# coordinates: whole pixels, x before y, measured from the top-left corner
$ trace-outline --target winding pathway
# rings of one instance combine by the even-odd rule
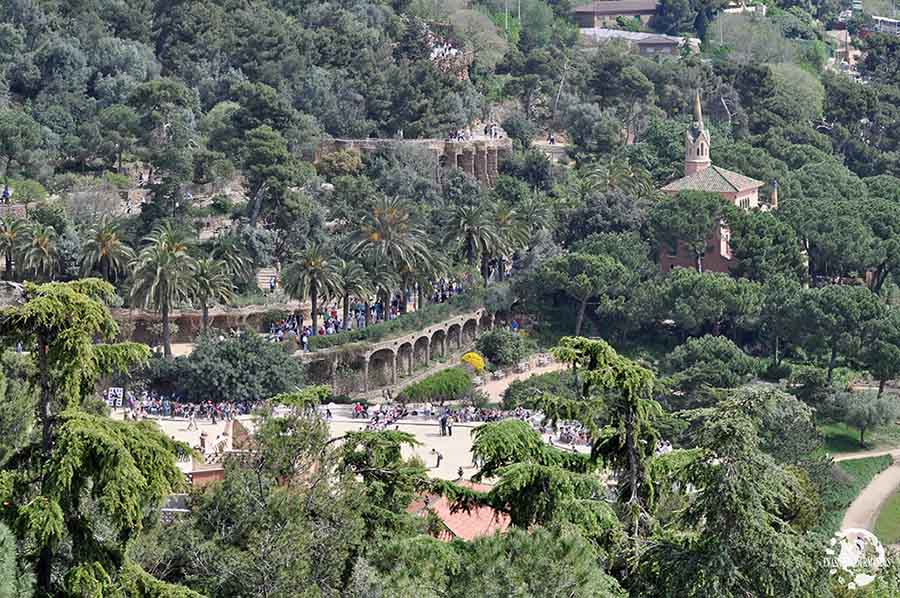
[[[851,504],[845,513],[840,529],[855,528],[863,528],[872,532],[881,507],[900,485],[900,449],[894,449],[852,453],[835,457],[836,462],[862,458],[886,455],[891,455],[893,459],[893,464],[876,476],[862,491]]]

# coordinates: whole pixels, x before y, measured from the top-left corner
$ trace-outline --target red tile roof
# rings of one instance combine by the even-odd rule
[[[675,192],[683,191],[730,192],[745,191],[762,187],[765,183],[720,167],[713,165],[701,171],[674,181],[663,187],[661,191],[671,191]]]
[[[457,538],[469,541],[498,532],[502,532],[509,528],[510,522],[509,516],[488,507],[475,507],[468,512],[464,511],[451,512],[451,505],[445,497],[436,495],[427,495],[419,498],[408,507],[406,511],[423,517],[432,512],[440,518],[449,532],[448,536],[443,534],[438,538],[447,541]],[[467,482],[461,482],[460,484],[480,492],[485,492],[489,490],[489,486]]]

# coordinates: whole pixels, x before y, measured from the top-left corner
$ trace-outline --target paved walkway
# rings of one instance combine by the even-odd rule
[[[405,457],[418,456],[429,469],[429,476],[450,480],[457,480],[460,467],[466,479],[476,471],[472,463],[472,430],[483,424],[479,422],[459,423],[453,424],[453,436],[440,436],[440,426],[434,419],[412,420],[399,422],[399,430],[412,434],[421,445],[414,447],[406,447],[403,452]],[[198,420],[199,430],[187,430],[188,423],[187,419],[154,419],[165,433],[192,446],[198,446],[200,442],[200,433],[205,431],[210,444],[223,438],[226,423],[222,421],[213,426],[207,419]],[[548,365],[486,383],[483,388],[496,400],[502,397],[502,393],[512,382],[566,367],[562,364],[552,363]],[[342,416],[351,409],[347,406],[341,406],[335,409],[335,418],[329,423],[332,437],[342,436],[348,432],[364,430],[368,420],[357,420]],[[251,416],[240,416],[239,419],[247,429],[252,431],[253,425]],[[432,449],[442,454],[441,466],[437,467],[437,458]],[[112,414],[115,419],[122,419],[122,410],[117,410]]]
[[[858,453],[854,456],[841,456],[840,460],[878,456],[888,454],[893,457],[893,464],[877,476],[866,486],[849,507],[843,518],[841,529],[861,528],[873,531],[875,522],[882,505],[900,486],[900,449],[894,449],[890,451],[872,451],[868,453]]]

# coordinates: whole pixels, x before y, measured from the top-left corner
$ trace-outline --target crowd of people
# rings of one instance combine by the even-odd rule
[[[188,419],[190,428],[197,429],[197,420],[210,420],[213,425],[219,421],[229,421],[238,416],[250,414],[256,407],[255,402],[241,401],[222,401],[218,402],[208,401],[204,403],[188,403],[179,400],[175,397],[145,391],[139,396],[135,396],[132,392],[127,393],[124,401],[112,399],[109,401],[112,408],[120,407],[124,409],[125,419],[138,420],[148,418],[167,418]]]

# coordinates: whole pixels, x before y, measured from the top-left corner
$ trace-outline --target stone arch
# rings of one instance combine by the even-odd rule
[[[412,376],[414,365],[414,344],[410,341],[402,342],[397,349],[397,365],[398,375]]]
[[[367,392],[371,389],[390,385],[395,383],[397,373],[396,368],[396,354],[394,348],[390,347],[384,347],[371,353],[365,363],[364,372],[364,391]]]
[[[445,359],[447,352],[447,330],[442,328],[434,331],[430,339],[430,355],[433,360],[437,355]]]
[[[468,344],[474,342],[477,335],[478,327],[478,320],[474,318],[466,320],[462,328],[462,333],[461,342],[464,344]]]
[[[462,326],[458,323],[454,323],[449,326],[446,333],[447,343],[447,354],[449,354],[452,349],[461,349],[462,345]]]
[[[415,341],[413,345],[413,357],[414,367],[428,367],[430,363],[430,336],[420,336]]]

